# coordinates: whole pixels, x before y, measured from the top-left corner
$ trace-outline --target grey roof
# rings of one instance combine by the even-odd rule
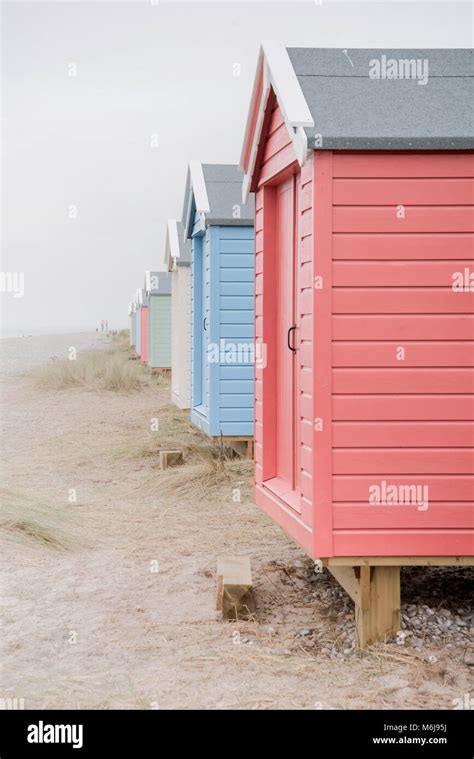
[[[246,204],[242,203],[242,183],[244,175],[237,165],[229,164],[202,164],[203,173],[209,204],[210,211],[205,214],[206,224],[213,225],[253,226],[254,220],[254,197],[251,193]],[[183,226],[189,221],[186,217],[191,189],[191,181],[190,172],[188,167],[185,195],[183,207]],[[188,237],[191,230],[187,229]],[[240,212],[236,215],[237,207]]]
[[[176,259],[176,264],[179,266],[185,265],[190,266],[190,250],[191,244],[189,240],[184,236],[184,228],[182,222],[177,221],[177,230],[178,234],[180,255],[179,259]]]
[[[474,149],[473,79],[474,71],[473,51],[469,49],[358,49],[286,48],[314,121],[315,127],[305,129],[308,139],[308,146],[317,149],[404,149]],[[375,70],[374,60],[381,61],[397,61],[393,69],[399,78],[375,78],[369,74]],[[400,68],[398,61],[414,61],[419,69]],[[416,75],[411,78],[400,78],[401,73],[410,70]],[[427,73],[427,83],[419,82]],[[321,135],[321,140],[314,142],[317,135]]]
[[[151,284],[151,288],[148,294],[155,295],[171,295],[171,278],[169,273],[161,271],[159,272],[151,271],[150,274]]]

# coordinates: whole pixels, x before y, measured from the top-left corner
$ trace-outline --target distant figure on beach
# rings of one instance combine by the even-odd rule
[[[104,330],[104,320],[102,320],[101,323],[101,332],[105,331]]]
[[[105,331],[108,332],[108,320],[105,320]]]

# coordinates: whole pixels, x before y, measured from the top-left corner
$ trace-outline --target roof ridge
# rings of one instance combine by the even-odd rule
[[[346,74],[320,74],[302,73],[300,74],[296,73],[297,77],[309,77],[332,78],[348,78],[353,79],[357,78],[364,79],[371,79],[370,75]],[[448,74],[444,75],[430,74],[430,79],[439,78],[474,78],[474,74],[458,74],[454,75]],[[380,77],[375,80],[390,80],[394,81],[399,80],[411,80],[416,81],[416,79],[412,77]]]

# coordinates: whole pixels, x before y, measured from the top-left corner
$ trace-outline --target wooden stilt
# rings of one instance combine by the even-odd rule
[[[364,648],[375,642],[382,641],[388,636],[392,637],[400,628],[400,566],[363,566],[359,567],[337,566],[330,566],[329,570],[354,601],[355,607],[356,630],[358,646]]]
[[[221,455],[224,455],[225,447],[230,448],[243,458],[249,460],[253,460],[254,456],[254,441],[253,437],[241,436],[234,437],[221,435],[220,437],[214,437],[215,442],[220,444],[221,451]]]

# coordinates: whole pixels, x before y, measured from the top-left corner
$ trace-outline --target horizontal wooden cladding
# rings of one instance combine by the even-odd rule
[[[474,266],[469,266],[469,262],[454,259],[447,261],[436,260],[414,261],[335,261],[332,268],[333,286],[338,287],[451,287],[454,281],[453,276],[460,274],[468,283],[471,270],[474,274]]]
[[[449,152],[443,153],[380,153],[376,154],[358,153],[344,153],[334,152],[333,157],[333,178],[450,178],[461,177],[470,178],[474,177],[474,153]]]
[[[462,421],[474,420],[474,395],[445,395],[441,394],[428,396],[412,395],[366,395],[333,395],[333,421],[385,421],[398,420],[443,421],[447,420]]]
[[[405,205],[403,217],[397,216],[397,205],[389,206],[333,206],[333,229],[334,233],[343,232],[389,232],[393,233],[422,232],[474,232],[474,206],[426,206]]]
[[[469,314],[474,313],[474,292],[461,292],[453,291],[450,287],[444,288],[375,288],[366,287],[342,288],[334,287],[333,292],[333,314],[421,314],[425,313],[434,314],[448,313],[455,314]]]
[[[451,474],[447,475],[431,474],[422,475],[414,474],[408,478],[404,475],[400,477],[394,476],[383,476],[382,480],[386,482],[387,487],[393,485],[400,487],[404,487],[408,485],[415,486],[427,487],[430,501],[434,502],[453,501],[460,502],[464,501],[469,502],[474,501],[474,474],[463,475]],[[338,475],[333,478],[333,502],[362,502],[367,504],[373,485],[381,486],[381,478],[367,475]]]
[[[435,181],[430,178],[369,179],[351,178],[339,179],[335,178],[333,185],[333,205],[359,206],[368,205],[376,206],[391,205],[414,205],[418,206],[457,205],[474,205],[474,179],[468,178],[442,178]]]
[[[409,556],[472,556],[473,549],[474,533],[473,529],[463,528],[455,529],[453,525],[453,529],[405,529],[382,529],[333,530],[333,556],[398,556],[402,555]]]
[[[365,393],[418,393],[422,394],[433,393],[462,393],[467,394],[474,393],[474,370],[470,368],[404,368],[337,368],[332,370],[332,385],[333,393],[340,394]]]
[[[474,341],[434,341],[411,341],[401,345],[399,341],[388,342],[360,341],[334,342],[332,353],[334,367],[452,367],[474,367]],[[402,354],[399,349],[404,349]]]
[[[284,116],[276,101],[272,107],[271,114],[268,126],[267,139],[275,132],[284,124]]]
[[[395,340],[406,341],[408,346],[409,341],[430,340],[474,340],[474,319],[473,315],[447,314],[443,315],[421,314],[415,317],[406,315],[361,315],[357,314],[348,316],[340,315],[335,315],[332,322],[333,340],[339,341],[358,340],[363,336],[364,340]]]
[[[474,472],[474,448],[431,448],[427,449],[419,448],[407,449],[387,448],[364,449],[360,448],[338,449],[333,450],[333,474],[371,474],[381,476],[393,474],[405,475],[416,474],[470,474]]]
[[[461,421],[410,422],[401,421],[389,422],[371,421],[354,421],[352,422],[333,422],[332,430],[333,446],[337,448],[382,447],[474,447],[474,423]],[[474,484],[473,486],[473,500],[474,498]]]
[[[355,502],[335,504],[333,514],[333,529],[364,529],[391,528],[395,523],[400,528],[436,528],[440,529],[454,526],[458,528],[472,528],[474,524],[474,502],[457,503],[459,502],[435,503],[428,502],[427,510],[419,510],[416,504],[382,505],[371,504],[363,505]]]
[[[262,165],[259,177],[259,185],[261,186],[294,163],[296,162],[296,156],[293,145],[291,142],[283,148],[277,153],[267,160],[264,161]]]
[[[470,233],[410,233],[400,234],[394,233],[344,233],[334,234],[332,238],[332,250],[333,260],[377,260],[395,259],[402,260],[407,259],[411,261],[420,260],[443,259],[474,260],[474,235]]]
[[[267,139],[265,148],[263,166],[267,160],[272,159],[280,151],[287,147],[291,142],[286,126],[283,122]]]

